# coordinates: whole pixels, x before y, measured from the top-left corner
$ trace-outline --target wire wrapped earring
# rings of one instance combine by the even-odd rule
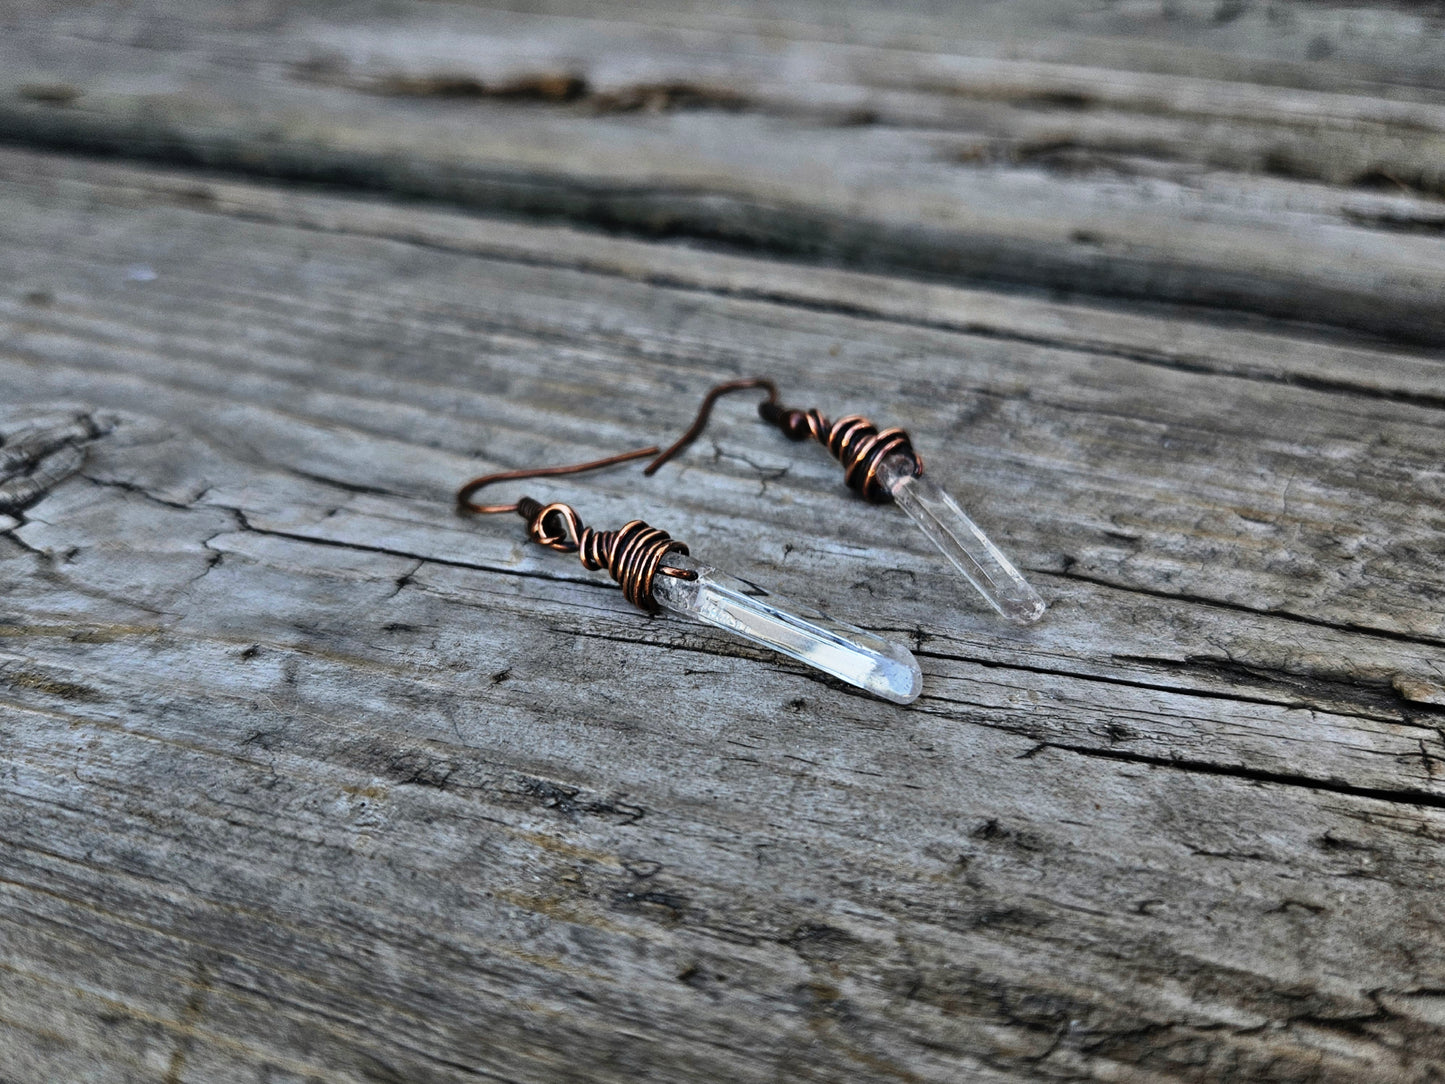
[[[664,610],[725,630],[804,663],[856,687],[899,704],[911,703],[920,695],[922,676],[916,660],[906,648],[777,596],[753,584],[691,559],[687,545],[638,519],[614,531],[598,531],[584,524],[574,508],[564,503],[544,504],[526,495],[511,504],[480,504],[474,499],[480,490],[495,483],[580,473],[656,454],[653,446],[587,463],[497,473],[476,478],[462,487],[457,496],[459,511],[480,515],[514,512],[526,520],[528,540],[559,552],[577,553],[585,569],[606,569],[631,603],[651,614]]]
[[[1014,565],[944,489],[924,474],[923,460],[914,449],[907,433],[901,428],[880,429],[862,415],[848,415],[831,422],[815,408],[805,411],[781,406],[775,382],[765,378],[748,378],[721,383],[708,392],[692,425],[677,441],[653,460],[644,472],[650,475],[693,442],[704,430],[716,399],[731,392],[750,389],[766,390],[768,396],[758,407],[759,415],[795,442],[811,437],[822,445],[844,466],[846,484],[872,503],[891,501],[898,504],[999,614],[1023,626],[1039,620],[1047,606]]]

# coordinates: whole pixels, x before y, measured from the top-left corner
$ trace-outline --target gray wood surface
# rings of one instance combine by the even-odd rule
[[[1431,9],[1334,9],[1304,2],[1087,5],[903,5],[644,2],[519,3],[514,11],[469,4],[328,4],[291,12],[285,4],[194,0],[129,6],[23,4],[0,25],[0,66],[12,91],[0,95],[0,136],[72,149],[155,157],[455,201],[488,211],[550,216],[662,237],[687,236],[810,260],[1153,302],[1187,303],[1358,328],[1393,338],[1438,343],[1445,334],[1445,272],[1438,254],[1445,180],[1445,38]]]
[[[319,5],[299,15],[271,5],[13,6],[0,22],[0,437],[88,412],[111,417],[77,473],[0,518],[0,1081],[1434,1081],[1445,1075],[1445,405],[1442,21],[1430,6],[1003,4],[963,8],[594,2],[585,6]],[[897,511],[853,502],[823,451],[789,444],[729,400],[704,439],[654,479],[632,468],[527,488],[609,526],[643,514],[713,562],[915,647],[925,695],[906,710],[870,699],[718,633],[632,610],[604,576],[522,543],[520,521],[458,519],[451,493],[480,471],[601,455],[673,436],[716,379],[772,374],[795,402],[906,425],[937,475],[1013,553],[1053,605],[1038,627],[1008,628],[976,601]]]

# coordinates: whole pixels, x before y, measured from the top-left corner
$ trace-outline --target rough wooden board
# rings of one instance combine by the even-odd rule
[[[651,235],[688,236],[812,260],[1131,299],[1182,302],[1338,325],[1427,344],[1445,342],[1445,241],[1440,234],[1445,125],[1439,22],[1428,14],[1271,5],[1276,34],[1259,35],[1263,11],[1206,21],[1203,6],[1180,5],[1164,20],[1128,8],[1102,16],[1067,7],[1041,18],[1039,4],[966,14],[942,28],[919,12],[843,16],[815,7],[783,19],[769,4],[700,14],[691,4],[596,5],[559,14],[449,5],[337,6],[307,13],[186,3],[115,13],[109,5],[13,15],[0,42],[0,133],[8,138],[422,195],[499,211],[559,216]],[[1337,50],[1308,64],[1285,63],[1290,52],[1322,51]]]
[[[1438,359],[938,287],[917,293],[882,279],[391,207],[9,152],[0,157],[0,426],[71,406],[110,407],[125,419],[85,467],[0,536],[0,968],[0,1073],[21,1080],[1160,1080],[1432,1080],[1441,1070],[1442,717],[1428,692],[1445,682]],[[645,512],[724,565],[921,644],[927,697],[909,711],[847,693],[789,664],[677,622],[645,619],[573,561],[520,546],[516,522],[459,522],[448,505],[456,481],[486,467],[603,453],[673,432],[716,375],[770,370],[798,400],[908,423],[941,475],[1014,550],[1055,603],[1044,625],[1013,632],[975,608],[887,509],[856,516],[826,455],[774,439],[738,402],[681,465],[646,483],[628,470],[556,488],[601,523]]]

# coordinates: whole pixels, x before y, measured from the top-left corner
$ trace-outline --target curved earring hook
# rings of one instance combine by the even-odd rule
[[[585,472],[649,456],[656,456],[643,472],[649,476],[696,440],[706,427],[713,406],[718,398],[735,391],[750,389],[764,389],[768,394],[762,406],[777,405],[778,393],[775,383],[767,378],[746,378],[718,384],[707,393],[691,426],[678,440],[659,455],[657,446],[650,446],[617,455],[583,463],[543,468],[530,468],[495,473],[470,480],[457,493],[458,510],[475,514],[498,514],[518,511],[520,503],[485,505],[478,504],[473,499],[477,492],[491,484],[542,477],[551,477]]]
[[[468,482],[458,491],[457,502],[459,510],[476,514],[497,514],[517,511],[520,503],[489,505],[476,504],[472,499],[478,491],[494,483],[534,478],[576,474],[654,455],[659,450],[655,445],[609,457],[578,464],[550,467],[525,469],[500,472],[476,478]]]
[[[645,469],[644,474],[650,476],[677,454],[693,443],[706,427],[713,406],[718,398],[735,391],[750,389],[764,389],[769,394],[763,405],[777,404],[778,392],[774,381],[764,378],[745,378],[720,384],[711,389],[704,398],[698,413],[690,427],[678,440],[659,455]]]

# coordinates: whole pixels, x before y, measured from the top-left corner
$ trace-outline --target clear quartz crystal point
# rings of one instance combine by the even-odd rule
[[[996,610],[1005,617],[1021,625],[1032,624],[1043,615],[1047,605],[1013,564],[963,511],[953,498],[927,475],[914,476],[915,464],[911,455],[899,453],[887,457],[879,466],[878,479],[894,500]]]
[[[717,627],[788,656],[889,701],[902,704],[912,703],[921,693],[922,676],[917,661],[906,648],[765,591],[755,585],[675,553],[667,555],[666,566],[698,572],[694,581],[658,573],[653,582],[653,597],[665,609]]]

